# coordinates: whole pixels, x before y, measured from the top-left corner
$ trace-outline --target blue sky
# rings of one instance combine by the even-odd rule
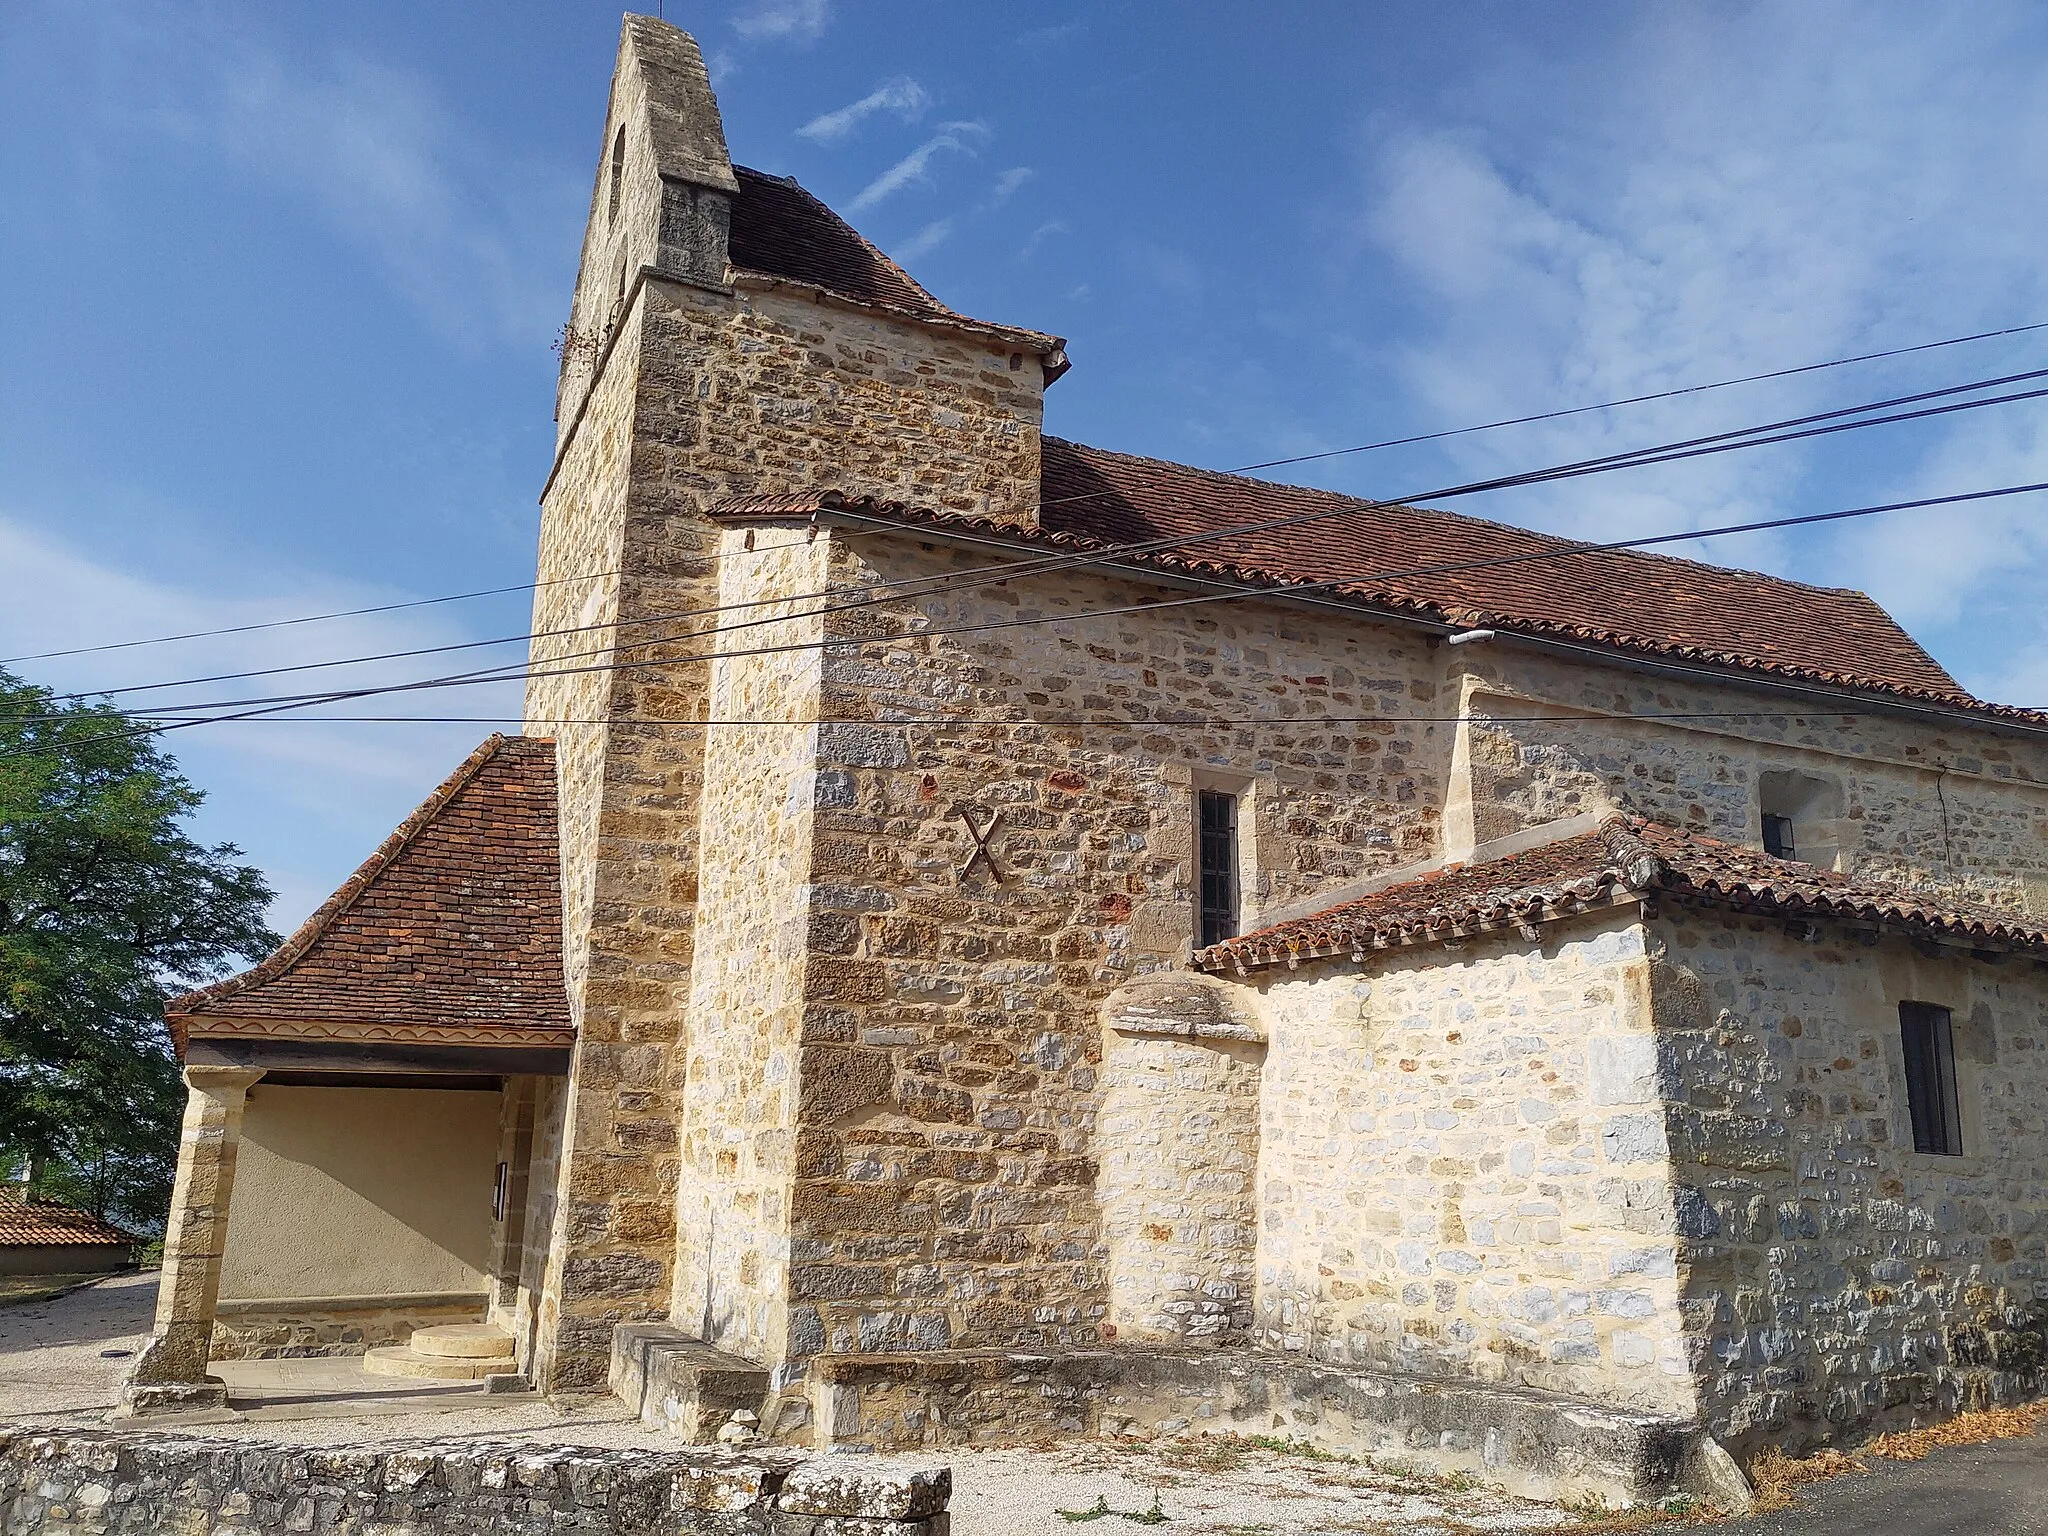
[[[963,311],[1067,335],[1075,367],[1048,395],[1047,428],[1080,440],[1219,468],[2048,318],[2048,8],[2027,4],[1374,4],[991,6],[735,0],[668,7],[705,44],[736,160],[801,179]],[[526,581],[552,435],[553,338],[565,315],[618,29],[614,9],[564,0],[323,6],[11,0],[0,13],[0,656]],[[1567,532],[1615,537],[2048,478],[2048,420],[2037,401],[1910,427],[1461,501],[1460,510]],[[1697,547],[1701,556],[1875,593],[1971,688],[2007,701],[2048,705],[2048,497]],[[200,831],[244,845],[280,889],[276,922],[296,923],[488,727],[251,723],[168,738],[210,798]],[[1298,469],[1295,479],[1378,496],[2048,363],[2048,333]],[[527,606],[520,596],[234,638],[19,665],[37,681],[88,689],[520,632]],[[517,712],[512,693],[464,696],[458,713]],[[347,674],[394,680],[421,662]]]

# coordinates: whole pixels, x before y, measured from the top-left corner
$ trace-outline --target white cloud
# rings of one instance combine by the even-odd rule
[[[1038,173],[1034,168],[1026,166],[1007,169],[996,178],[986,207],[997,208],[1003,206],[1020,188],[1036,178]]]
[[[561,316],[560,274],[551,259],[558,229],[574,227],[579,207],[571,176],[503,163],[467,126],[448,115],[425,80],[366,59],[345,57],[326,70],[305,70],[251,49],[224,75],[213,129],[224,149],[295,194],[311,199],[328,219],[381,262],[402,292],[444,331],[465,335],[481,324],[512,340],[549,335]]]
[[[753,0],[733,16],[732,25],[743,37],[765,40],[811,41],[822,35],[829,21],[829,0]]]
[[[1029,49],[1047,48],[1069,40],[1087,31],[1086,21],[1076,21],[1068,23],[1044,27],[1020,34],[1013,40],[1014,46]]]
[[[94,97],[114,119],[103,131],[194,145],[263,183],[363,253],[441,336],[460,345],[501,344],[530,347],[545,340],[561,321],[565,229],[575,229],[587,188],[583,170],[514,159],[449,109],[426,77],[358,54],[309,61],[262,41],[247,28],[229,30],[204,10],[155,12],[147,25],[118,10],[95,13],[90,42],[113,83]]]
[[[814,118],[795,131],[821,144],[835,143],[849,136],[866,119],[879,112],[892,112],[907,122],[914,122],[929,105],[929,96],[918,82],[906,75],[887,82],[857,101]]]
[[[862,211],[911,186],[926,183],[930,164],[940,154],[976,155],[991,135],[988,126],[978,122],[953,122],[940,125],[940,131],[872,180],[849,204],[850,211]]]
[[[903,263],[909,263],[928,253],[949,238],[953,230],[953,221],[949,219],[940,219],[927,224],[909,239],[901,244],[893,253],[896,260]]]
[[[1197,262],[1187,252],[1152,241],[1133,238],[1121,242],[1120,255],[1125,265],[1147,283],[1181,300],[1190,300],[1198,295],[1204,284],[1202,272]]]
[[[2006,584],[2015,572],[2041,573],[2048,565],[2048,493],[1884,515],[1835,545],[1842,583],[1866,589],[1909,626],[1941,627],[1956,624],[1989,588]],[[1913,473],[1910,494],[1930,496],[2003,485],[2048,482],[2048,438],[2037,412],[1993,408],[1945,431]]]
[[[1070,227],[1064,220],[1055,219],[1042,222],[1032,231],[1019,251],[1019,259],[1029,259],[1048,240],[1056,236],[1070,233]]]
[[[194,829],[204,841],[234,840],[262,868],[278,891],[272,925],[287,930],[319,903],[465,754],[496,727],[488,724],[360,724],[250,721],[168,731],[160,742],[210,794]],[[272,576],[260,596],[214,597],[105,562],[0,514],[0,656],[20,656],[120,640],[192,632],[403,600],[414,594],[388,588],[366,588],[290,573]],[[70,692],[419,648],[476,638],[452,609],[433,608],[78,656],[17,662],[9,670],[43,685]],[[122,696],[115,701],[129,708],[176,701],[236,699],[397,682],[520,660],[525,648],[513,646]],[[519,716],[518,683],[366,699],[341,713]]]
[[[1451,425],[1612,398],[2041,318],[2048,304],[2037,234],[2048,167],[2048,73],[2042,48],[2014,44],[2037,13],[2010,3],[1974,9],[1969,29],[1911,5],[1815,5],[1650,11],[1600,59],[1516,55],[1452,94],[1461,114],[1375,118],[1366,138],[1360,249],[1388,267],[1421,318],[1357,346],[1365,365],[1417,406],[1417,425]],[[1457,503],[1461,510],[1604,537],[2048,479],[2037,414],[2021,406],[1843,437],[1811,448],[1770,448]],[[2048,514],[2015,502],[1890,516],[1811,535],[1720,540],[1682,552],[1870,590],[1910,624],[1942,630],[1995,592],[2048,577]],[[1449,474],[1498,472],[1706,432],[2001,370],[2015,352],[1962,347],[1895,368],[1850,369],[1454,440],[1438,465]],[[2034,620],[2023,643],[2048,639]]]

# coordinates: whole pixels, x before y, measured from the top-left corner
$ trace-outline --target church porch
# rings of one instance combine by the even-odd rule
[[[535,1342],[538,1256],[528,1232],[537,1104],[558,1092],[572,1041],[560,979],[550,746],[495,737],[472,755],[315,916],[256,969],[174,1002],[169,1012],[189,1091],[153,1338],[136,1363],[124,1400],[130,1412],[219,1408],[257,1388],[281,1391],[277,1371],[214,1370],[212,1366],[351,1358],[346,1366],[296,1368],[318,1396],[377,1377],[377,1396],[402,1383],[477,1383],[489,1375],[516,1379]]]

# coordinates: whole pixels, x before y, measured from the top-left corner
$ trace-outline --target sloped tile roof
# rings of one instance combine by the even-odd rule
[[[1456,865],[1203,949],[1191,961],[1198,969],[1226,972],[1509,930],[1533,937],[1536,923],[1646,895],[1791,919],[1831,920],[1875,929],[2005,949],[2048,951],[2048,926],[2019,914],[1957,901],[1943,894],[1814,868],[1735,844],[1631,816],[1614,815],[1597,828],[1485,864]]]
[[[1808,586],[1765,575],[1636,551],[1569,552],[1569,540],[1425,506],[1384,506],[1342,495],[1203,471],[1048,439],[1044,452],[1043,517],[1047,529],[1118,543],[1201,533],[1231,526],[1320,513],[1313,521],[1263,532],[1245,532],[1187,549],[1186,558],[1281,583],[1338,581],[1347,595],[1473,627],[1498,626],[1795,674],[1849,686],[1875,686],[1963,696],[1955,681],[1870,598],[1860,592]],[[1374,574],[1505,559],[1510,562],[1408,577]]]
[[[167,1007],[175,1036],[202,1035],[242,1021],[270,1021],[282,1034],[307,1023],[448,1032],[479,1043],[535,1044],[567,1041],[571,1026],[563,980],[554,747],[549,739],[494,736],[484,742],[278,950],[247,972],[173,1000]]]
[[[917,283],[908,273],[794,180],[734,166],[740,189],[732,207],[728,257],[735,268],[812,285],[866,302],[942,318],[961,318]]]
[[[1387,504],[1102,450],[1045,436],[1038,526],[1025,533],[1081,550],[1201,536],[1204,541],[1137,557],[1151,564],[1279,588],[1313,584],[1335,596],[1463,628],[1493,628],[1894,696],[2034,724],[2048,724],[2048,712],[1994,704],[1972,697],[1868,595],[1644,552],[1575,550],[1569,540],[1432,508]],[[792,180],[736,167],[741,189],[733,208],[730,247],[734,268],[807,284],[922,318],[982,327],[944,306],[842,219]],[[953,523],[1016,534],[1015,526],[896,503],[850,500],[845,506],[914,523]],[[766,495],[719,509],[733,516],[788,515],[809,499]],[[1067,366],[1061,349],[1051,371]],[[1245,527],[1287,520],[1288,527]]]
[[[728,259],[737,279],[750,277],[796,283],[895,314],[1011,339],[1047,355],[1048,380],[1066,368],[1061,339],[1036,331],[977,320],[953,310],[923,288],[906,271],[795,180],[735,166],[739,190],[733,202],[729,232]]]
[[[133,1246],[141,1239],[60,1201],[38,1197],[25,1201],[12,1191],[0,1191],[0,1247],[25,1246]]]
[[[726,502],[712,515],[739,518],[841,511],[913,526],[943,526],[1058,546],[1082,554],[1161,540],[1183,541],[1155,551],[1117,554],[1118,561],[1274,589],[1313,586],[1326,596],[1439,624],[1562,639],[1614,651],[1763,674],[2036,725],[2048,725],[2048,712],[1990,703],[1970,695],[1870,597],[1852,590],[1809,586],[1772,576],[1636,551],[1584,550],[1553,536],[1435,509],[1388,504],[1116,454],[1049,437],[1044,438],[1040,524],[1034,527],[837,493],[761,494]],[[1281,528],[1238,530],[1282,519],[1305,519]]]

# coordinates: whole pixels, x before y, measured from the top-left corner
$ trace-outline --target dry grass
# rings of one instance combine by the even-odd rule
[[[1849,1472],[1865,1472],[1869,1469],[1862,1461],[1831,1448],[1824,1448],[1807,1457],[1796,1459],[1787,1456],[1776,1446],[1766,1446],[1750,1464],[1749,1475],[1756,1497],[1757,1512],[1772,1512],[1789,1507],[1800,1485],[1828,1480]]]
[[[1933,1426],[1876,1436],[1849,1454],[1827,1448],[1795,1461],[1774,1447],[1765,1447],[1749,1468],[1759,1512],[1779,1511],[1792,1503],[1797,1487],[1849,1473],[1868,1472],[1867,1456],[1902,1461],[1919,1460],[1934,1450],[2031,1435],[2048,1417],[2048,1401],[1961,1414]]]
[[[1863,1454],[1902,1461],[1919,1460],[1933,1450],[2000,1439],[2019,1438],[2034,1433],[2048,1415],[2048,1400],[2024,1405],[1965,1414],[1933,1426],[1876,1437],[1861,1448]]]

